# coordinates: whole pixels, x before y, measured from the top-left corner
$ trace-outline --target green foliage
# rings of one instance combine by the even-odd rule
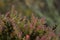
[[[43,24],[39,22],[39,20],[40,18],[45,17],[46,23],[49,25],[49,27],[51,27],[53,29],[55,27],[55,25],[57,25],[56,28],[54,32],[59,35],[60,32],[60,13],[59,13],[60,10],[59,7],[56,8],[57,5],[60,5],[57,3],[57,5],[56,6],[54,5],[55,1],[57,2],[56,0],[32,0],[30,1],[30,0],[0,0],[0,20],[2,20],[1,26],[3,25],[5,29],[6,28],[6,30],[10,30],[8,29],[8,25],[10,25],[9,22],[11,22],[11,24],[13,24],[13,26],[16,25],[15,28],[16,28],[16,26],[20,26],[18,28],[13,30],[17,30],[17,32],[14,33],[17,34],[17,32],[19,33],[19,31],[17,29],[21,30],[19,28],[21,28],[21,29],[24,32],[24,35],[23,36],[25,36],[26,34],[31,34],[33,32],[34,29],[32,31],[28,31],[32,29],[29,28],[32,23],[30,21],[32,21],[34,23],[35,26],[34,27],[40,24],[40,25]],[[39,33],[40,35],[43,35],[44,32],[43,30],[40,30],[37,33]],[[32,17],[31,16],[33,14],[35,15],[35,17],[38,17],[38,19],[37,18],[35,19],[33,16]],[[9,32],[4,31],[5,32],[4,34],[5,35],[5,33],[6,33],[7,36],[9,34]],[[25,27],[24,27],[25,26],[25,23],[27,24],[27,28],[26,29],[24,29]],[[35,24],[34,21],[37,21],[38,20],[38,22]],[[3,22],[8,22],[6,26],[6,23]],[[3,40],[2,36],[1,36],[2,39]],[[8,40],[11,40],[8,38]],[[31,20],[31,18],[33,19]],[[13,22],[11,22],[12,20]],[[25,33],[24,31],[26,31]],[[1,14],[3,14],[1,15]],[[22,14],[22,15],[21,14]],[[7,15],[8,15],[8,16]],[[7,16],[7,17],[6,16]],[[27,20],[27,21],[26,21]],[[43,23],[44,23],[44,22]],[[11,27],[11,26],[10,26]],[[1,33],[0,33],[1,34]],[[5,36],[4,36],[5,37]],[[9,37],[9,36],[8,36]],[[24,39],[24,38],[23,38]],[[54,40],[54,39],[53,40]]]

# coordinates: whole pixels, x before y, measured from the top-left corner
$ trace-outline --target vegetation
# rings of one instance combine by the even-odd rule
[[[60,7],[59,3],[60,1],[58,0],[0,0],[0,40],[59,40],[60,36]]]

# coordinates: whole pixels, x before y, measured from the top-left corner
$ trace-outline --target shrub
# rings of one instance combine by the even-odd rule
[[[32,14],[30,18],[29,19],[25,16],[22,17],[22,14],[20,12],[18,15],[17,11],[11,11],[13,12],[8,12],[4,15],[1,15],[0,22],[0,39],[3,40],[58,40],[59,36],[58,38],[58,35],[55,34],[53,29],[45,25],[46,23],[46,21],[44,17],[39,19],[37,16],[36,18],[32,12]]]

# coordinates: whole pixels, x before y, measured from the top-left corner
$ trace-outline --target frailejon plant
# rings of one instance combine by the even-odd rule
[[[37,16],[36,18],[32,12],[32,14],[30,18],[29,17],[29,20],[27,16],[23,16],[22,13],[17,13],[17,11],[13,11],[13,10],[9,12],[8,11],[5,15],[1,15],[0,20],[0,40],[59,40],[59,36],[56,34],[55,33],[54,31],[56,31],[51,29],[53,28],[49,28],[51,27],[45,25],[46,23],[46,21],[44,17],[39,19]]]

